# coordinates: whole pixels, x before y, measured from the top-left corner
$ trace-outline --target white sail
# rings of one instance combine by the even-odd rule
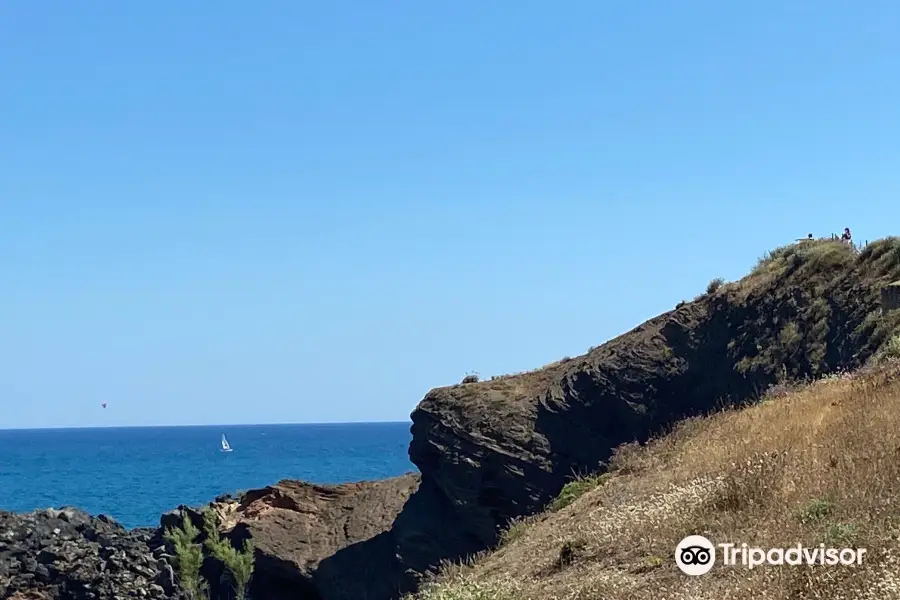
[[[224,434],[222,434],[221,443],[222,451],[229,452],[232,450],[232,449],[229,443]]]

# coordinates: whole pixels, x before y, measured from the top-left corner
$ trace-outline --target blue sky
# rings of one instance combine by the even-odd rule
[[[483,376],[530,369],[596,345],[701,292],[710,278],[742,276],[766,250],[805,235],[852,229],[857,240],[890,235],[900,189],[900,5],[889,2],[473,2],[120,2],[43,3],[7,0],[0,13],[0,427],[404,420],[429,388],[454,383],[471,370]]]

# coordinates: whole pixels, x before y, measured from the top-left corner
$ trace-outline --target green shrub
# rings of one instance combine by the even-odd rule
[[[820,520],[831,514],[833,507],[832,502],[826,499],[813,499],[797,512],[797,517],[800,522],[806,524],[812,523]]]
[[[881,351],[881,354],[884,359],[893,360],[900,359],[900,335],[894,335],[885,343]]]
[[[604,482],[607,478],[603,475],[594,475],[585,477],[579,477],[565,485],[558,495],[553,501],[550,506],[550,510],[557,511],[571,504],[585,493],[595,488]]]
[[[211,555],[223,563],[234,584],[235,596],[238,600],[246,599],[246,593],[254,568],[254,555],[252,543],[249,539],[245,539],[242,550],[237,550],[228,539],[221,539],[219,532],[215,514],[212,510],[206,509],[204,513],[204,530],[207,536],[206,545]]]
[[[824,543],[833,546],[850,546],[856,541],[859,535],[859,531],[855,524],[838,522],[830,525],[827,530],[824,537]]]
[[[167,528],[164,534],[164,538],[173,545],[175,550],[177,575],[181,586],[189,599],[194,600],[206,594],[208,587],[206,583],[200,576],[200,570],[203,560],[202,544],[195,542],[200,533],[185,513],[181,528]]]

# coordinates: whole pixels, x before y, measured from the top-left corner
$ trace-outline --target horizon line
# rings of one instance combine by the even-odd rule
[[[120,429],[147,429],[170,428],[194,428],[259,427],[296,426],[328,426],[351,425],[388,424],[412,424],[411,420],[382,420],[377,421],[331,421],[309,422],[281,422],[259,423],[230,423],[208,424],[120,425],[90,425],[35,427],[0,427],[0,432],[17,431],[50,431],[73,430]]]

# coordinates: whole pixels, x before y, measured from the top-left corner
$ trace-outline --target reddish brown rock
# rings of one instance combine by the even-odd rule
[[[418,487],[419,474],[410,474],[390,479],[335,485],[316,485],[298,481],[284,480],[274,485],[245,493],[239,500],[223,500],[209,505],[217,514],[221,531],[239,547],[247,537],[255,546],[256,564],[251,590],[253,597],[272,599],[342,599],[361,598],[399,577],[395,572],[399,565],[393,550],[394,544],[390,529],[405,503]],[[214,597],[227,597],[228,590],[217,584],[221,569],[207,563],[203,572],[212,584]],[[162,518],[162,526],[177,525],[180,513],[170,513]],[[203,524],[199,511],[181,508],[199,527]]]

